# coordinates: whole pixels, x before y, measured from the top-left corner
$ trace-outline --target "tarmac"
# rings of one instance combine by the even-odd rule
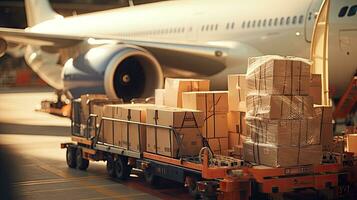
[[[190,198],[185,188],[181,185],[173,182],[169,182],[156,188],[153,188],[146,184],[140,171],[136,170],[133,171],[129,180],[124,182],[118,181],[109,177],[106,172],[106,167],[104,162],[91,162],[87,171],[82,171],[68,168],[65,159],[65,150],[60,148],[60,143],[70,141],[70,120],[66,118],[60,117],[37,111],[39,109],[41,100],[50,99],[55,99],[55,95],[50,88],[39,88],[35,89],[23,88],[14,88],[8,89],[0,88],[0,199],[6,198],[19,199],[53,200],[62,199],[74,200],[81,199],[150,199],[179,199]]]

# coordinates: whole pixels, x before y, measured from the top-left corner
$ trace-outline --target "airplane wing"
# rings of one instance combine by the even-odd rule
[[[169,43],[171,42],[160,41],[131,40],[118,38],[114,36],[110,37],[106,36],[96,36],[92,37],[80,36],[62,35],[38,33],[28,31],[25,29],[18,29],[0,28],[0,38],[4,38],[7,42],[20,44],[41,46],[55,48],[64,48],[76,45],[82,42],[92,40],[102,40],[125,44],[129,44],[139,46],[144,48],[153,54],[163,66],[167,66],[168,68],[177,69],[203,75],[211,75],[217,73],[225,68],[225,60],[230,48],[222,46],[203,44]],[[204,68],[200,67],[204,64]]]

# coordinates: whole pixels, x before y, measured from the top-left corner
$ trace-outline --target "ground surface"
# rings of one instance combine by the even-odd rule
[[[50,89],[0,89],[0,155],[4,155],[0,159],[0,163],[10,163],[6,169],[0,169],[0,175],[4,177],[8,176],[12,177],[12,185],[17,199],[34,199],[38,200],[75,199],[180,199],[189,198],[184,188],[180,185],[173,183],[166,184],[159,189],[152,189],[146,184],[138,171],[133,172],[129,181],[121,182],[112,179],[107,176],[104,162],[98,163],[91,163],[87,171],[72,170],[67,167],[65,160],[65,150],[60,149],[59,143],[69,141],[70,123],[69,119],[54,116],[50,114],[34,111],[39,108],[41,100],[55,98]],[[0,199],[6,193],[0,189]]]

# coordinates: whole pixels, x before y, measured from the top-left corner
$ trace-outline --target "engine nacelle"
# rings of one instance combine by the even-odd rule
[[[131,100],[132,98],[149,97],[153,95],[156,88],[160,88],[163,87],[163,74],[161,66],[155,58],[148,52],[140,47],[128,45],[116,44],[111,45],[105,45],[93,48],[73,59],[69,59],[65,64],[63,71],[63,75],[64,89],[70,92],[73,97],[77,97],[81,94],[90,93],[105,93],[110,98],[122,98],[127,101]]]

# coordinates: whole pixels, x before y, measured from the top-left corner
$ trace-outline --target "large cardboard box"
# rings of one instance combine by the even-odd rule
[[[118,143],[119,146],[133,151],[138,151],[143,152],[146,147],[146,126],[142,125],[128,123],[124,122],[122,123],[118,122],[114,122],[115,138],[114,143]],[[115,113],[114,114],[114,118],[129,121],[137,122],[146,123],[146,108],[156,107],[151,104],[124,104],[122,105],[118,105]]]
[[[228,132],[239,133],[244,134],[242,135],[247,135],[247,128],[245,116],[246,114],[245,112],[235,111],[231,111],[227,113],[228,128]]]
[[[350,152],[354,153],[356,156],[357,152],[357,134],[349,134],[345,135],[347,136],[347,151]]]
[[[209,91],[210,86],[209,81],[210,80],[198,79],[182,79],[170,78],[166,78],[165,83],[165,94],[164,101],[165,105],[175,107],[182,107],[182,93],[184,92],[199,91]]]
[[[99,139],[99,141],[109,144],[113,144],[114,140],[114,122],[109,120],[104,120],[103,119],[101,132],[98,139]],[[113,118],[116,107],[117,106],[111,105],[105,105],[103,108],[103,117]]]
[[[163,105],[161,106],[165,105],[165,89],[155,89],[155,105]]]
[[[307,117],[312,117],[313,113],[312,102],[311,97],[307,96],[284,96],[278,95],[274,96],[270,95],[247,95],[247,103],[248,115],[258,117],[269,119],[299,119]]]
[[[331,106],[318,105],[314,105],[314,112],[315,116],[316,116],[321,119],[321,123],[332,123],[333,118],[332,115],[333,111]]]
[[[299,150],[298,159],[298,164],[301,165],[317,165],[321,164],[323,155],[322,150],[322,146],[320,145],[309,145],[305,146],[301,146]]]
[[[309,92],[309,96],[311,96],[314,104],[322,105],[322,88],[321,75],[319,74],[311,74],[310,83]]]
[[[247,84],[245,74],[235,74],[231,75],[228,75],[228,98],[229,110],[232,111],[237,111],[246,112],[246,104]]]
[[[321,145],[310,145],[301,147],[287,146],[278,146],[269,144],[265,144],[255,143],[247,139],[243,144],[243,152],[244,160],[258,164],[264,165],[272,167],[290,167],[300,165],[316,165],[321,163],[322,157],[322,150]]]
[[[180,152],[180,155],[197,155],[202,146],[202,138],[201,129],[204,119],[203,112],[195,110],[169,107],[164,107],[159,107],[147,108],[146,119],[147,123],[150,124],[171,127],[175,130],[148,126],[146,130],[147,135],[146,142],[146,151],[172,157],[176,157]]]
[[[202,91],[198,92],[184,92],[182,98],[183,104],[183,108],[185,108],[203,111],[205,113],[211,112],[218,113],[227,113],[228,111],[228,92],[226,91]]]
[[[202,130],[202,135],[206,138],[226,137],[228,137],[228,133],[227,114],[225,113],[221,114],[217,113],[208,112],[203,125]]]
[[[228,139],[228,137],[223,137],[225,138],[214,138],[208,139],[208,142],[211,149],[213,153],[221,155],[227,155],[228,151],[229,144]]]
[[[175,130],[175,133],[166,129],[149,127],[147,130],[147,146],[146,151],[170,157],[179,157],[180,155],[185,156],[191,156],[198,155],[200,150],[203,146],[202,141],[202,137],[198,128],[184,128]]]
[[[320,127],[318,123],[316,125],[316,118],[301,119],[295,120],[286,120],[282,119],[278,120],[273,120],[254,118],[247,118],[247,124],[250,128],[249,129],[249,135],[253,142],[264,143],[278,145],[285,145],[294,146],[305,145],[320,144]]]
[[[247,83],[248,93],[264,94],[277,95],[307,95],[309,91],[310,65],[306,61],[296,58],[291,58],[276,56],[264,56],[262,57],[250,59],[250,63],[248,68],[247,77]]]
[[[244,160],[250,162],[262,165],[273,167],[285,167],[296,166],[298,163],[298,147],[291,147],[287,146],[279,147],[269,144],[261,144],[255,143],[247,139],[243,144],[243,156]]]
[[[86,95],[81,95],[81,100],[82,110],[84,114],[84,118],[87,119],[89,116],[91,108],[89,104],[90,104],[91,101],[96,100],[108,100],[108,97],[106,95],[102,94],[84,94]]]

